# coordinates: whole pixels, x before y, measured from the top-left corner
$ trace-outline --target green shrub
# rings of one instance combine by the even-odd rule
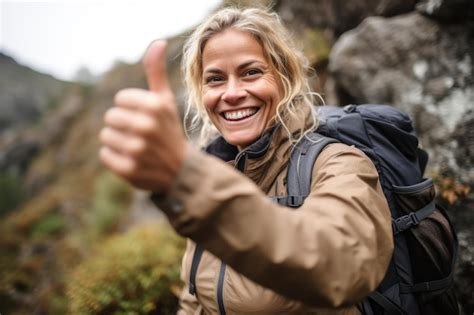
[[[56,213],[50,213],[43,217],[33,226],[32,235],[34,237],[50,236],[54,236],[59,234],[64,231],[65,225],[64,218],[60,214]]]
[[[123,215],[129,207],[131,196],[131,187],[124,181],[110,172],[105,172],[101,173],[94,183],[94,193],[92,207],[88,213],[87,218],[92,235],[92,239],[95,239],[103,235],[114,231]]]
[[[0,173],[0,217],[14,210],[25,200],[25,195],[21,179],[17,176],[13,174],[9,173]]]
[[[179,290],[179,276],[180,262],[185,242],[173,232],[167,223],[157,225],[137,228],[124,235],[112,237],[95,249],[95,255],[86,260],[74,270],[67,282],[67,295],[69,302],[69,310],[71,314],[175,314],[178,300],[175,292]]]

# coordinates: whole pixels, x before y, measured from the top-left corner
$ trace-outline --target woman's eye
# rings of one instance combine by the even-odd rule
[[[222,77],[216,76],[210,76],[205,79],[205,83],[214,83],[219,82],[223,80]]]
[[[246,71],[245,74],[247,76],[252,76],[256,75],[261,74],[261,71],[257,69],[250,69]]]

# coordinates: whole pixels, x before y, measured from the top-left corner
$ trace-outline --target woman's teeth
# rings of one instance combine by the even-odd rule
[[[229,112],[226,112],[223,114],[225,119],[230,120],[239,120],[254,115],[257,111],[257,109],[253,108],[255,109],[247,109]]]

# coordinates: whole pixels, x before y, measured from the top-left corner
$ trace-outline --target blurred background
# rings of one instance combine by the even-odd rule
[[[474,145],[474,2],[470,0],[328,0],[298,1],[176,0],[168,2],[150,1],[4,1],[0,1],[0,314],[174,314],[180,289],[179,267],[184,241],[171,230],[163,216],[148,201],[146,193],[134,190],[102,167],[97,158],[99,145],[97,137],[105,110],[111,106],[114,94],[123,87],[147,87],[140,60],[148,44],[155,38],[168,38],[168,70],[173,88],[182,106],[185,95],[179,70],[183,42],[193,27],[218,8],[227,5],[253,6],[258,5],[271,6],[281,17],[308,58],[317,75],[312,80],[314,89],[322,94],[327,104],[341,105],[367,103],[390,104],[407,112],[412,118],[422,145],[431,155],[426,175],[435,178],[440,202],[447,207],[457,229],[460,243],[460,254],[456,271],[456,284],[463,313],[471,315],[474,310]]]

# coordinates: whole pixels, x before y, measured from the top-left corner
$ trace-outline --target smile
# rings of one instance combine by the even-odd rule
[[[228,111],[221,114],[226,120],[235,121],[241,120],[254,115],[258,112],[258,108],[247,108],[249,109],[245,109],[233,111]]]

